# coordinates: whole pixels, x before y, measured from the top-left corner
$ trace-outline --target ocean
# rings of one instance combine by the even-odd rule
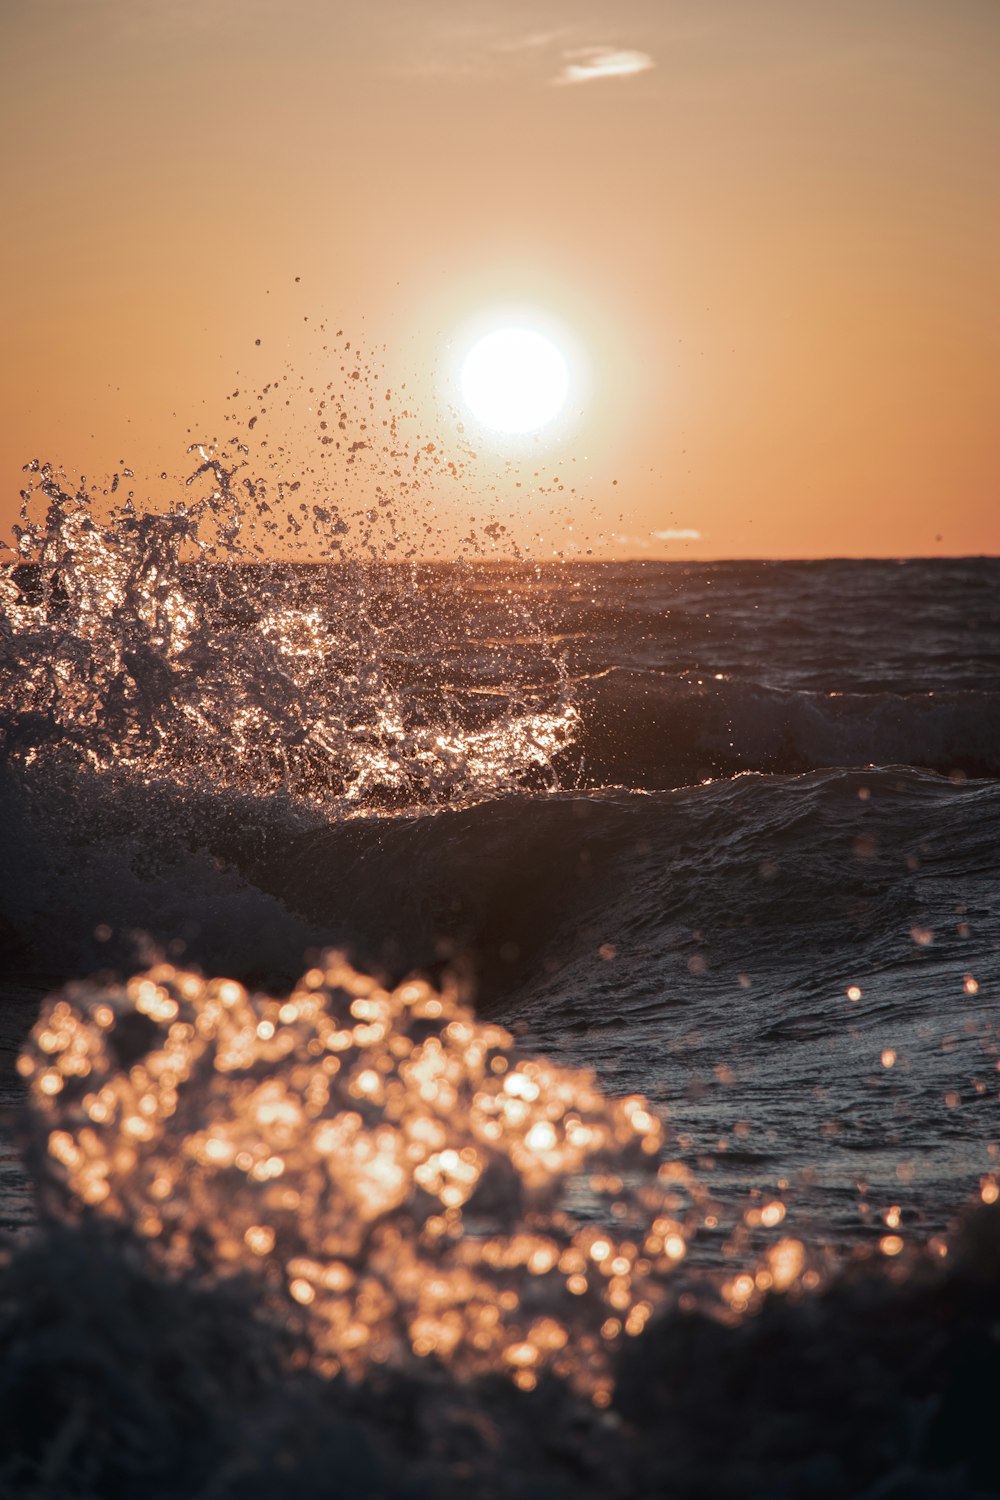
[[[768,562],[385,561],[374,550],[329,564],[249,560],[215,520],[209,546],[190,512],[104,514],[43,469],[19,560],[0,572],[1,933],[7,961],[0,1220],[19,1242],[44,1225],[108,1222],[145,1240],[157,1274],[221,1279],[261,1268],[268,1297],[289,1293],[327,1378],[435,1360],[464,1379],[505,1370],[526,1400],[547,1370],[602,1408],[613,1402],[615,1353],[663,1309],[751,1320],[778,1290],[809,1301],[851,1267],[903,1268],[948,1260],[959,1215],[996,1200],[1000,1161],[1000,559]],[[760,1493],[854,1494],[829,1472]],[[433,1313],[419,1299],[438,1276]]]

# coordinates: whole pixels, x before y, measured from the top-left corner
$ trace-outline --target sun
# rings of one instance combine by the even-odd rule
[[[565,404],[571,382],[566,358],[551,340],[534,330],[522,327],[503,327],[487,334],[476,342],[466,356],[461,368],[460,381],[463,398],[476,420],[488,428],[506,434],[526,434],[543,427],[557,416]]]

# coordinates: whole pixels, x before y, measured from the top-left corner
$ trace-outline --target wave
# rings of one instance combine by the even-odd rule
[[[614,792],[512,797],[430,817],[379,820],[304,834],[259,877],[282,901],[391,974],[413,965],[464,974],[479,1014],[499,1018],[548,1055],[595,1069],[613,1092],[642,1092],[683,1129],[689,1161],[711,1160],[718,1185],[795,1175],[798,1211],[837,1244],[856,1235],[867,1211],[854,1188],[860,1173],[889,1209],[904,1182],[920,1181],[907,1195],[926,1235],[941,1231],[952,1212],[956,1182],[972,1185],[989,1164],[982,1117],[995,1058],[991,997],[1000,979],[995,946],[995,850],[1000,831],[1000,788],[994,781],[960,783],[903,768],[786,776],[752,774],[662,793]]]
[[[333,820],[293,799],[190,790],[168,778],[143,782],[77,770],[70,780],[40,772],[0,777],[7,858],[0,879],[0,907],[11,932],[53,972],[72,973],[103,962],[127,962],[129,931],[138,930],[196,961],[234,974],[292,978],[304,948],[333,943],[393,976],[449,964],[467,974],[481,1008],[559,988],[571,977],[578,1002],[599,982],[601,945],[645,955],[634,999],[656,987],[656,964],[681,973],[696,958],[717,973],[768,972],[780,959],[840,987],[841,978],[910,953],[912,927],[941,932],[935,955],[958,923],[954,908],[990,911],[988,883],[1000,830],[1000,789],[994,781],[956,781],[901,766],[787,774],[750,773],[656,793],[625,789],[507,794],[460,808]],[[115,928],[116,943],[95,940],[97,928]]]
[[[972,690],[918,693],[828,693],[783,690],[754,683],[617,668],[576,683],[573,701],[580,720],[570,749],[556,753],[554,764],[561,775],[586,786],[671,787],[746,771],[796,773],[827,767],[909,765],[948,774],[983,777],[1000,775],[1000,694]]]
[[[333,928],[333,939],[388,967],[466,957],[475,967],[480,1004],[582,959],[592,962],[600,945],[630,931],[687,956],[698,944],[727,967],[758,966],[772,935],[786,958],[824,964],[827,955],[868,934],[874,963],[887,934],[907,934],[914,923],[955,926],[949,903],[988,901],[987,882],[1000,825],[1000,788],[993,782],[957,784],[933,774],[902,767],[786,776],[753,774],[655,794],[621,791],[514,796],[428,817],[378,819],[305,831],[253,875],[292,909]],[[921,868],[939,884],[933,908],[916,891]]]

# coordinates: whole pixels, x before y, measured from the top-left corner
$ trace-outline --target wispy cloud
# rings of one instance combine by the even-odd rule
[[[703,539],[701,532],[693,528],[671,528],[647,532],[639,536],[620,533],[611,533],[606,540],[620,548],[627,548],[634,551],[638,550],[649,551],[655,548],[658,542],[698,541]]]
[[[596,46],[567,51],[562,54],[563,65],[561,71],[550,81],[557,86],[584,83],[601,79],[628,77],[650,70],[657,65],[650,54],[636,50]]]

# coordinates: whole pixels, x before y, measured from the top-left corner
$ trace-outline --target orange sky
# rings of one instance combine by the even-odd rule
[[[130,463],[142,493],[164,494],[158,473],[183,474],[188,440],[224,434],[230,391],[254,392],[290,367],[304,387],[341,376],[320,324],[369,349],[385,344],[385,385],[405,386],[420,434],[460,444],[441,392],[449,341],[484,308],[525,305],[567,328],[587,356],[591,390],[574,428],[517,456],[482,452],[440,502],[458,516],[500,506],[524,535],[567,544],[553,493],[531,495],[532,474],[573,476],[572,539],[609,556],[709,557],[1000,552],[1000,5],[982,0],[364,0],[6,0],[0,18],[4,233],[0,241],[3,341],[0,518],[5,533],[16,513],[21,464],[38,455],[95,478]],[[316,429],[306,424],[283,462],[287,479],[317,471]]]

